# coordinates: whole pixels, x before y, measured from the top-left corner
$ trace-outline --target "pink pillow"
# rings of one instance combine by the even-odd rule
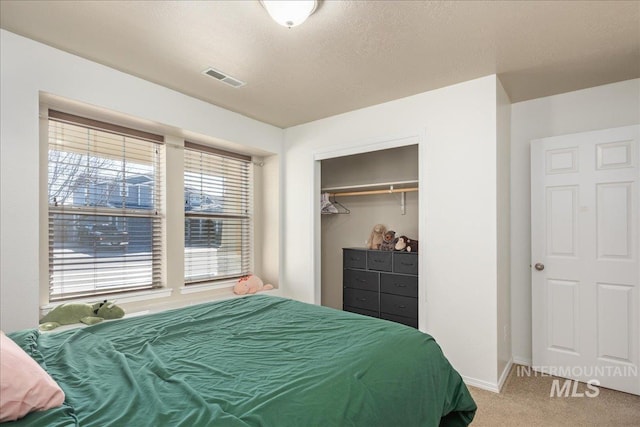
[[[21,348],[0,330],[0,422],[11,421],[20,418],[33,411],[44,410],[60,406],[65,398],[64,393],[57,384],[40,365]]]

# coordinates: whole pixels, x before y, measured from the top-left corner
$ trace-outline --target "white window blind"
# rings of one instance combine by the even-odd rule
[[[49,268],[50,300],[152,288],[161,286],[162,225],[160,209],[162,197],[160,158],[163,138],[160,136],[50,110],[48,125]]]
[[[222,151],[192,143],[186,142],[184,153],[185,244],[184,268],[186,284],[192,283],[237,277],[248,274],[251,268],[252,210],[252,166],[250,157]]]

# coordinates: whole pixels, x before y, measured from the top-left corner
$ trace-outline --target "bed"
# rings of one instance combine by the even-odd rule
[[[387,321],[267,295],[252,296],[197,305],[143,316],[127,318],[60,332],[40,333],[36,328],[8,335],[41,365],[65,392],[63,406],[33,413],[6,425],[17,426],[243,426],[303,427],[308,426],[464,426],[472,421],[476,406],[460,376],[452,367],[433,338],[412,328]]]

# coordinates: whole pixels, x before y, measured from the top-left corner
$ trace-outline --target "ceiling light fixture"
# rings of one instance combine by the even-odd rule
[[[301,24],[316,10],[317,4],[317,0],[260,0],[260,2],[272,18],[279,24],[290,28]]]

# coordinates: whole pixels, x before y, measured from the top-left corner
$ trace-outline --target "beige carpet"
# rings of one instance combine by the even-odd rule
[[[472,427],[491,426],[628,426],[640,427],[640,396],[614,391],[600,387],[597,397],[549,397],[554,377],[526,376],[521,369],[514,365],[500,394],[494,393],[473,387],[468,388],[479,406]],[[580,383],[576,389],[577,393],[593,393],[585,384]]]

